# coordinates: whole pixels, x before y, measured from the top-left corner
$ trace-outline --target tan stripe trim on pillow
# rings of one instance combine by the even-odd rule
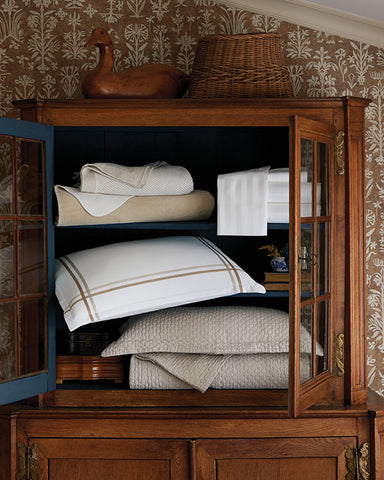
[[[93,309],[96,320],[100,320],[96,307],[95,303],[94,302],[87,282],[85,278],[73,261],[71,260],[69,256],[64,256],[65,260],[66,259],[73,269],[73,272],[77,274],[79,281],[81,281],[86,294],[86,298],[88,298],[90,302]]]
[[[98,287],[93,287],[93,290],[96,294],[98,290],[103,289],[114,286],[117,283],[127,281],[138,281],[141,279],[145,280],[149,280],[149,277],[153,278],[153,277],[157,278],[161,275],[165,276],[172,273],[173,274],[177,272],[192,272],[196,270],[196,273],[202,273],[199,271],[203,268],[207,269],[210,268],[216,269],[221,267],[221,263],[216,263],[212,264],[208,264],[185,267],[180,268],[149,273],[146,274],[119,280],[118,282],[114,281],[107,283],[96,286]]]
[[[171,279],[175,278],[179,278],[189,276],[210,273],[215,273],[228,272],[228,269],[225,265],[224,268],[220,268],[205,270],[200,270],[192,272],[187,272],[179,274],[168,275],[151,279],[143,280],[135,282],[128,283],[107,289],[101,290],[96,292],[91,290],[88,294],[93,296],[93,297],[107,293],[144,284],[152,283]],[[81,298],[72,301],[69,307],[65,311],[67,314],[73,307],[77,303],[84,300],[83,293]]]
[[[236,285],[232,275],[232,271],[235,275],[238,283],[238,287],[240,291],[239,293],[243,293],[243,288],[241,280],[239,275],[236,271],[241,270],[235,266],[216,246],[216,245],[212,244],[202,237],[195,237],[198,239],[205,245],[213,251],[223,263],[227,268],[228,274],[229,274],[233,284],[233,286],[236,290]]]
[[[91,312],[91,310],[88,304],[87,300],[87,296],[84,292],[78,280],[74,274],[64,260],[69,260],[65,257],[62,257],[57,260],[63,265],[63,266],[67,271],[75,283],[78,289],[80,294],[80,299],[78,300],[83,302],[86,308],[91,322],[94,322],[95,320]],[[70,311],[72,307],[71,305],[64,313],[66,313]]]

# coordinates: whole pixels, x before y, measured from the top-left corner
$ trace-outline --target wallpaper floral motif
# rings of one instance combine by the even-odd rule
[[[351,95],[371,98],[372,102],[366,113],[366,134],[367,258],[369,383],[375,391],[384,396],[384,151],[384,51],[373,46],[327,34],[277,19],[237,9],[209,0],[93,0],[0,0],[0,115],[14,117],[18,115],[11,105],[12,100],[32,97],[51,98],[81,98],[80,81],[97,63],[97,49],[84,46],[94,26],[105,26],[114,40],[116,70],[148,62],[159,62],[171,64],[187,72],[191,71],[198,37],[212,33],[279,32],[282,36],[283,48],[294,88],[297,97],[317,97]]]

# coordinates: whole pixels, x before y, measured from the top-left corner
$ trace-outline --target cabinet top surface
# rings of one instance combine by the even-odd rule
[[[74,108],[78,107],[93,108],[97,108],[101,106],[104,108],[146,108],[150,106],[154,108],[203,108],[207,106],[218,108],[228,106],[247,106],[252,108],[264,105],[271,107],[298,105],[312,105],[317,107],[328,106],[339,106],[343,104],[348,103],[364,106],[370,102],[370,99],[348,96],[343,97],[306,98],[286,97],[262,98],[253,97],[251,98],[218,98],[198,99],[186,98],[178,99],[174,98],[166,99],[130,99],[126,98],[118,99],[80,99],[76,100],[60,99],[38,99],[40,98],[17,100],[12,103],[18,108],[22,108],[34,106],[47,107]]]
[[[30,120],[58,126],[91,126],[104,125],[117,126],[121,125],[144,126],[235,126],[288,125],[289,116],[294,115],[314,116],[333,124],[333,111],[347,106],[366,107],[369,103],[368,99],[348,97],[338,98],[249,98],[227,99],[93,99],[69,100],[46,100],[34,99],[20,100],[13,102],[14,106],[21,111],[21,119]]]

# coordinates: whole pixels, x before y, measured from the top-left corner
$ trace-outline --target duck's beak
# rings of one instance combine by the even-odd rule
[[[94,31],[92,31],[90,38],[88,40],[85,45],[86,47],[89,46],[96,45],[98,42],[98,36],[96,32],[95,33],[95,29]]]
[[[97,40],[92,37],[94,36],[91,36],[84,46],[86,47],[90,46],[95,45],[97,44]]]

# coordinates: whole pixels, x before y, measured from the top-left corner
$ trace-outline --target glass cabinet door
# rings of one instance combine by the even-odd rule
[[[54,323],[49,313],[53,281],[53,274],[48,257],[53,254],[51,211],[51,202],[45,192],[52,191],[51,176],[47,169],[47,159],[52,156],[53,128],[47,126],[0,117],[0,404],[4,404],[48,391],[54,387],[54,370],[52,374],[49,367],[54,366],[54,333],[51,329]]]
[[[331,168],[333,128],[329,125],[295,116],[291,121],[291,141],[290,170],[293,174],[290,180],[290,188],[293,193],[290,208],[290,260],[292,257],[291,281],[294,287],[290,300],[290,376],[289,411],[291,416],[296,416],[311,405],[320,400],[332,389],[333,384],[330,368],[331,309],[332,227],[332,181]]]

